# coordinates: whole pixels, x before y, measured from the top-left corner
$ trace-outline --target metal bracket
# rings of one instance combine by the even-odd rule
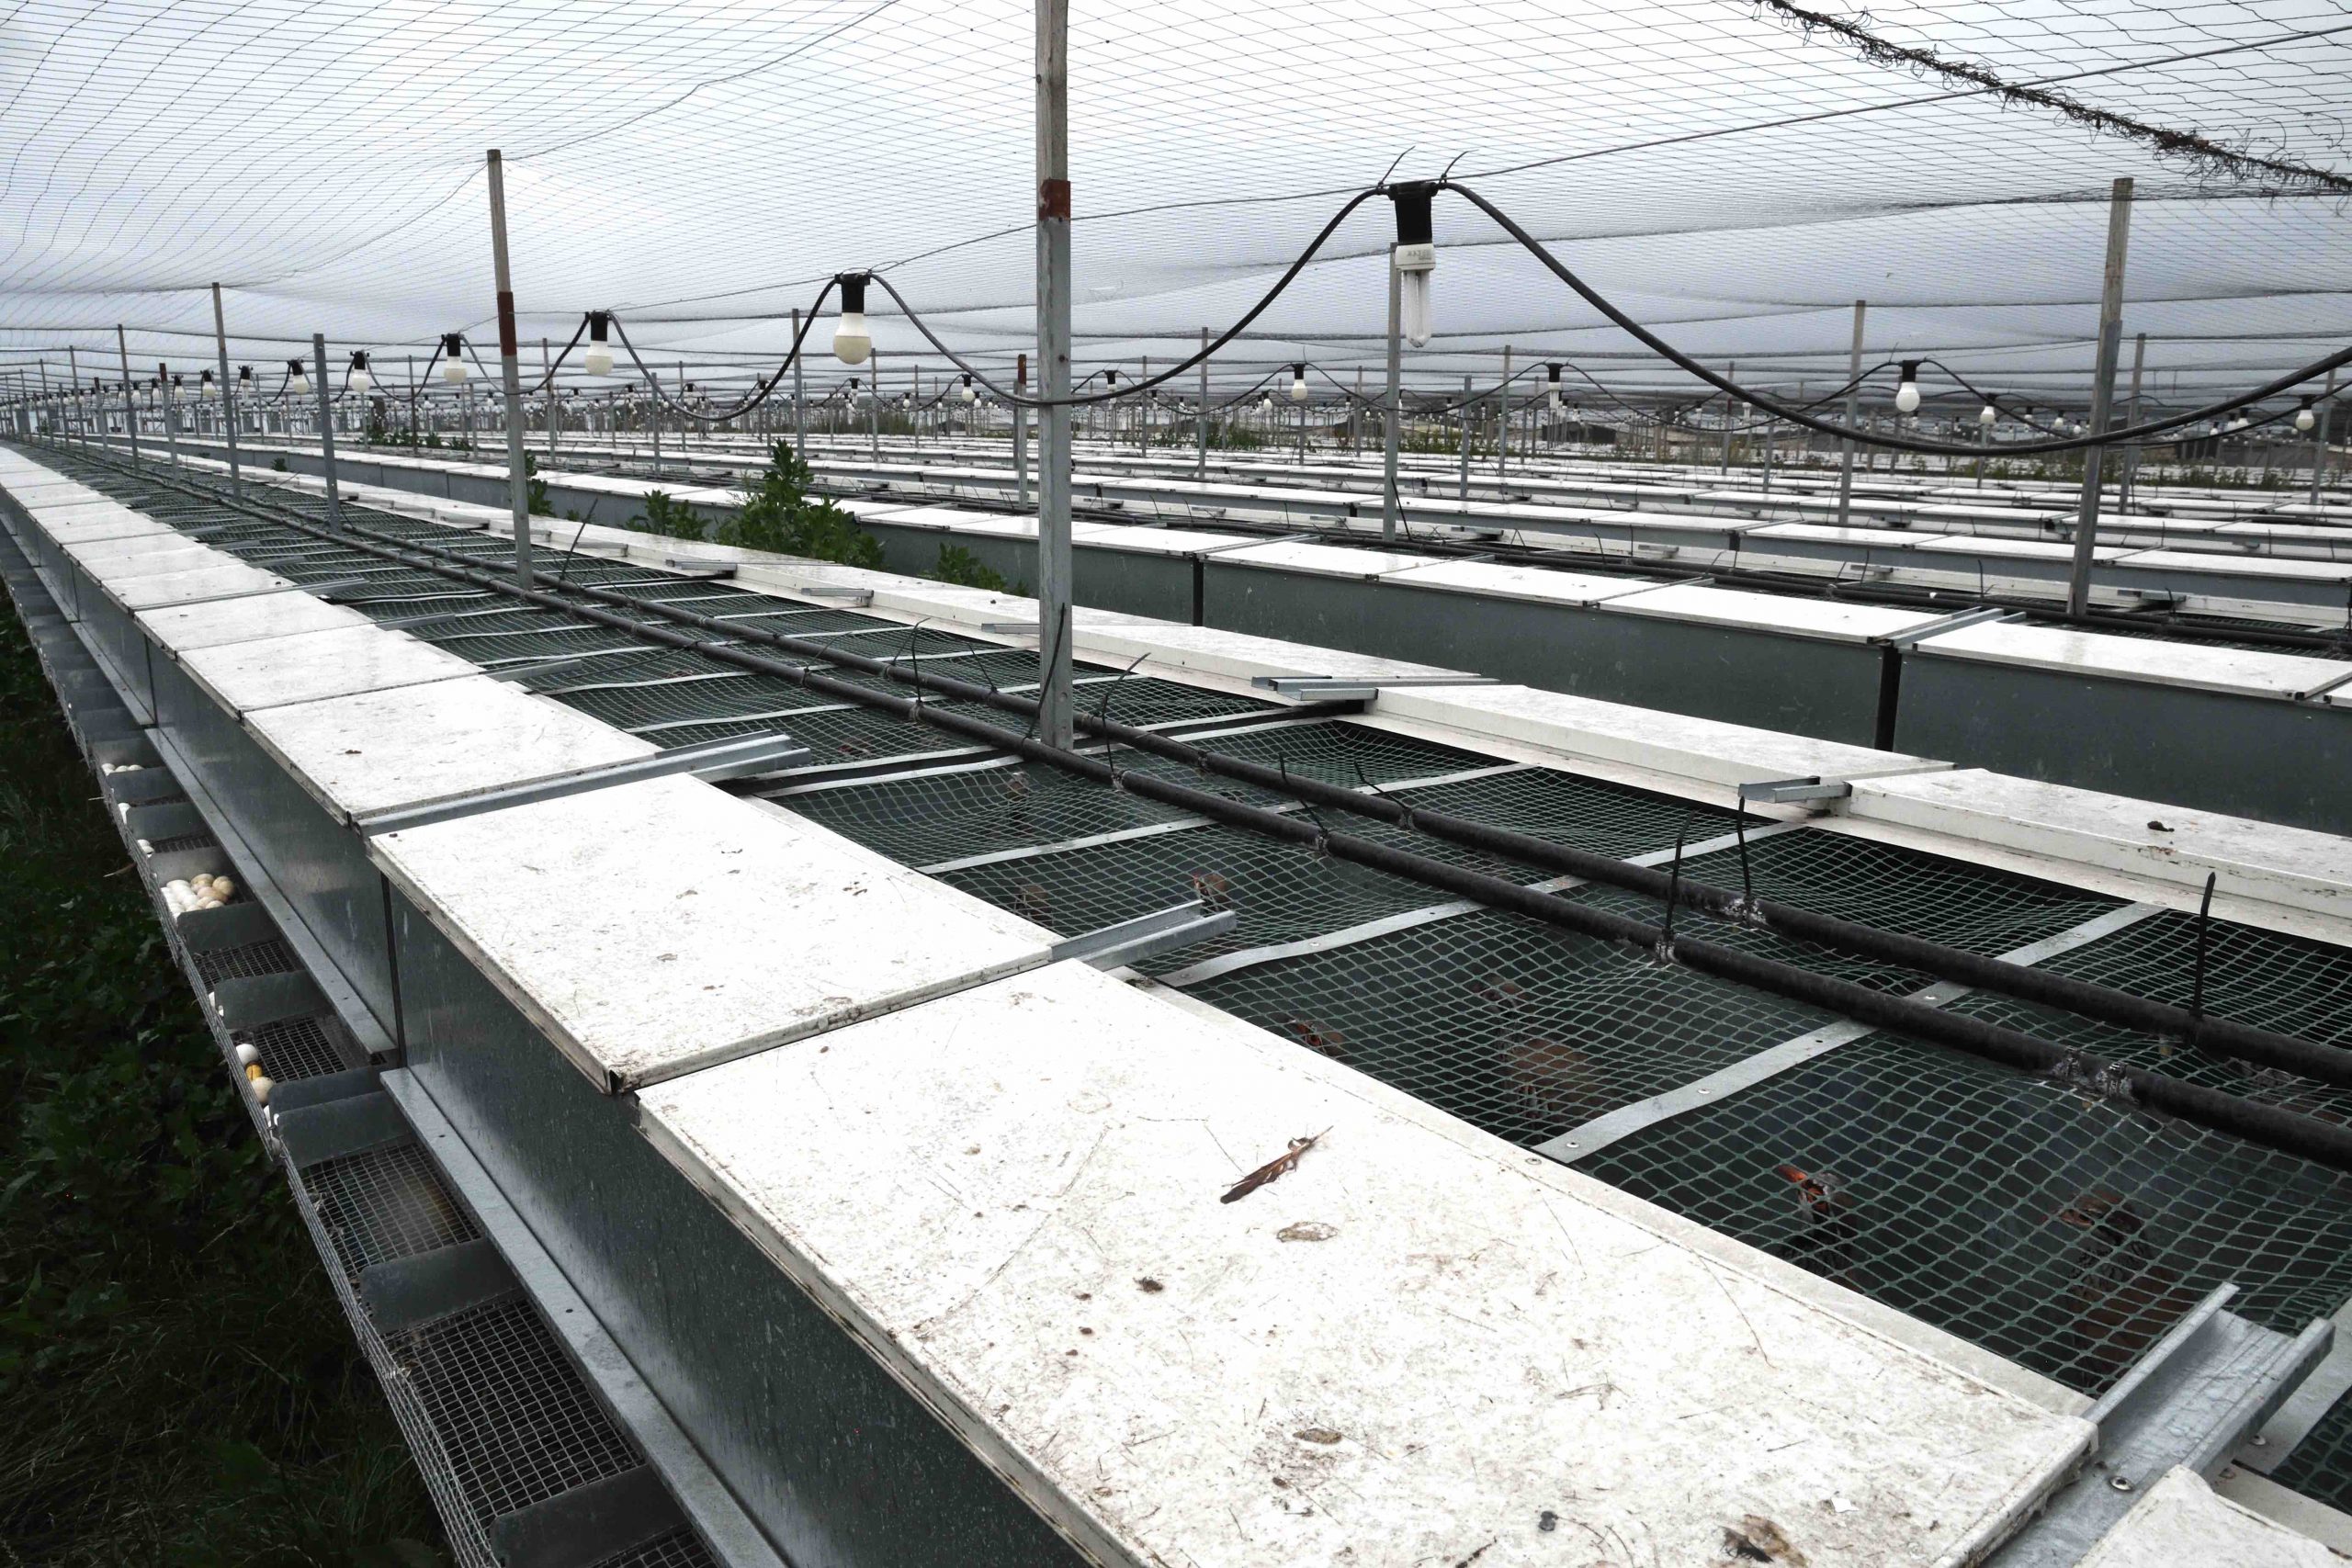
[[[2023,612],[1989,607],[1976,607],[1953,614],[1917,626],[1874,639],[1883,647],[1908,648],[1925,639],[1982,624],[2013,621],[2022,618]]]
[[[300,585],[301,591],[332,604],[339,604],[345,602],[345,597],[356,590],[369,586],[376,580],[367,577],[354,577]]]
[[[626,784],[688,772],[710,781],[786,770],[807,766],[813,757],[808,748],[788,735],[777,734],[721,740],[679,748],[627,762],[596,767],[456,799],[391,809],[359,818],[355,824],[363,835],[369,837]]]
[[[1851,784],[1845,781],[1824,781],[1818,774],[1803,778],[1742,783],[1737,785],[1737,796],[1742,802],[1756,801],[1773,804],[1795,804],[1847,798],[1853,793]]]
[[[779,584],[785,592],[804,598],[827,602],[854,608],[871,605],[874,591],[867,589],[851,589],[831,585],[792,582]]]
[[[2224,1310],[2238,1288],[2227,1283],[2216,1288],[2086,1413],[2100,1433],[2097,1458],[1991,1561],[1998,1568],[2073,1568],[2132,1506],[2139,1493],[2177,1464],[2210,1479],[2326,1352],[2334,1329],[2320,1319],[2291,1339]]]
[[[1022,622],[984,622],[979,625],[979,631],[989,636],[1035,637],[1040,635],[1041,624],[1035,621]]]
[[[604,1562],[681,1528],[686,1517],[650,1465],[641,1466],[581,1484],[542,1501],[494,1518],[489,1527],[493,1549],[504,1568],[581,1568],[592,1562]]]
[[[1110,969],[1231,931],[1238,921],[1237,914],[1229,909],[1210,913],[1203,900],[1195,899],[1155,912],[1120,922],[1059,942],[1049,950],[1049,960],[1081,959],[1101,969]]]
[[[1431,686],[1484,685],[1498,683],[1492,678],[1464,673],[1460,675],[1354,677],[1311,676],[1255,676],[1250,682],[1253,688],[1272,691],[1282,696],[1317,701],[1375,700],[1382,689]]]
[[[719,580],[734,578],[738,570],[734,563],[698,560],[692,558],[665,557],[662,564],[666,570],[687,578],[702,580]]]
[[[358,1280],[360,1294],[378,1330],[387,1334],[408,1329],[523,1292],[520,1282],[490,1241],[478,1238],[364,1267]]]
[[[390,1095],[379,1090],[303,1108],[286,1110],[277,1117],[277,1134],[288,1158],[298,1169],[324,1162],[414,1141],[409,1125]]]

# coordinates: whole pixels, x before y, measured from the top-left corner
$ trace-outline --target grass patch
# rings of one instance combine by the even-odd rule
[[[256,1139],[40,671],[21,625],[0,614],[0,863],[9,865],[8,930],[0,960],[0,1564],[366,1564],[417,1568],[444,1562],[438,1521],[370,1371],[353,1340],[285,1186]]]

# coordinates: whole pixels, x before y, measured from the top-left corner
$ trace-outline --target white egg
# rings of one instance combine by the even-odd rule
[[[266,1105],[274,1084],[273,1080],[265,1076],[254,1078],[251,1083],[252,1091],[257,1102]]]
[[[256,1047],[249,1043],[239,1043],[234,1049],[235,1059],[240,1066],[249,1066],[257,1062],[260,1055]]]
[[[206,896],[198,898],[194,907],[200,910],[215,909],[223,907],[223,901],[216,897]]]

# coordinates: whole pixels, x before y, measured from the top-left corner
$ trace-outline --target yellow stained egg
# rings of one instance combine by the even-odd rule
[[[246,1063],[244,1069],[245,1075],[249,1081],[258,1081],[265,1076],[262,1066],[256,1062]]]

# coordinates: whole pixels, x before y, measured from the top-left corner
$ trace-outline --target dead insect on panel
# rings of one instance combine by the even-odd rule
[[[1231,1203],[1272,1182],[1296,1168],[1303,1155],[1316,1145],[1329,1131],[1327,1127],[1326,1133],[1293,1139],[1283,1154],[1246,1175],[1221,1198],[1220,1202]]]

